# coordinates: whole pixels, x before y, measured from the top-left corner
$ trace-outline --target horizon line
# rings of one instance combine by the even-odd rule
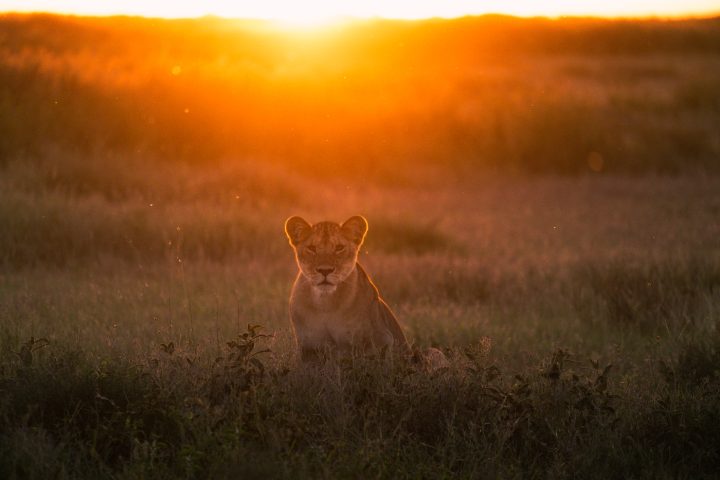
[[[581,15],[577,14],[539,15],[528,15],[498,12],[470,13],[459,15],[436,15],[413,18],[387,15],[341,15],[327,18],[322,23],[330,24],[335,23],[346,23],[366,21],[402,21],[407,22],[435,20],[454,20],[471,18],[494,17],[501,17],[517,19],[545,19],[549,20],[576,19],[620,21],[656,20],[667,21],[698,20],[710,20],[720,18],[720,8],[719,10],[700,13],[617,15],[603,15],[593,14]],[[82,18],[135,18],[153,20],[190,20],[217,19],[233,21],[252,21],[273,23],[284,22],[280,19],[264,16],[229,16],[212,13],[193,16],[153,15],[147,15],[139,13],[124,13],[120,12],[106,13],[92,13],[37,10],[0,10],[0,16],[15,15],[22,16],[41,15]]]

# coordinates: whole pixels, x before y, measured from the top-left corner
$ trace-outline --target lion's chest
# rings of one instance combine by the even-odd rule
[[[336,312],[304,311],[292,315],[298,340],[302,347],[315,349],[327,347],[337,347],[346,348],[366,342],[366,333],[362,327],[363,323],[357,316],[348,312]]]

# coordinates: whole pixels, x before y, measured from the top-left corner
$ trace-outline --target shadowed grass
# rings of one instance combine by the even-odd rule
[[[561,349],[521,372],[506,372],[491,363],[486,354],[453,352],[449,369],[428,375],[400,358],[352,358],[315,370],[289,366],[285,360],[254,355],[263,341],[252,328],[239,342],[230,342],[215,360],[167,344],[142,365],[131,365],[119,359],[92,358],[33,340],[18,347],[22,355],[3,360],[0,417],[4,437],[0,449],[0,470],[7,477],[65,476],[63,465],[73,465],[74,474],[129,478],[149,475],[156,478],[212,476],[216,478],[262,474],[277,477],[355,476],[415,478],[420,475],[486,478],[548,475],[558,478],[624,476],[650,478],[661,472],[672,475],[711,474],[720,461],[713,447],[718,416],[717,378],[682,388],[657,383],[658,399],[648,402],[617,382],[610,366],[598,365]],[[39,451],[36,461],[26,464],[28,447]]]
[[[678,332],[691,327],[694,321],[706,325],[712,322],[704,309],[720,292],[720,267],[711,257],[685,262],[670,263],[661,265],[646,264],[633,266],[614,264],[607,266],[594,265],[579,269],[574,277],[580,288],[576,289],[579,311],[597,319],[597,307],[587,295],[587,287],[598,300],[601,308],[605,310],[607,321],[619,328],[637,328],[645,330],[655,330],[662,329],[666,332]]]

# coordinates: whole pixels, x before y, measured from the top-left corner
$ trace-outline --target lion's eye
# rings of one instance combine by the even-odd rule
[[[316,247],[311,245],[312,246],[307,246],[306,249],[307,252],[313,255],[316,254],[317,250]]]
[[[345,250],[345,246],[341,244],[339,244],[335,246],[335,251],[336,253],[340,253],[344,251]]]

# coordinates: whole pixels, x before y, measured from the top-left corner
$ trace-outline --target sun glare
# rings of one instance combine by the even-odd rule
[[[0,11],[49,12],[85,15],[135,15],[173,18],[209,15],[237,18],[250,18],[270,20],[289,27],[310,27],[326,24],[342,18],[368,18],[377,17],[401,19],[416,19],[434,17],[453,17],[494,13],[522,16],[544,16],[659,17],[669,17],[711,15],[720,13],[720,6],[716,0],[599,0],[579,2],[575,0],[549,0],[541,3],[536,0],[516,0],[512,2],[501,0],[416,0],[412,2],[387,0],[349,0],[341,2],[334,0],[266,0],[259,2],[220,0],[208,0],[201,2],[186,0],[171,2],[152,0],[107,0],[100,2],[96,0],[0,0]]]
[[[266,18],[277,26],[283,28],[303,30],[317,28],[329,25],[340,21],[342,17],[331,14],[325,14],[321,12],[304,11],[288,12],[280,16]]]

